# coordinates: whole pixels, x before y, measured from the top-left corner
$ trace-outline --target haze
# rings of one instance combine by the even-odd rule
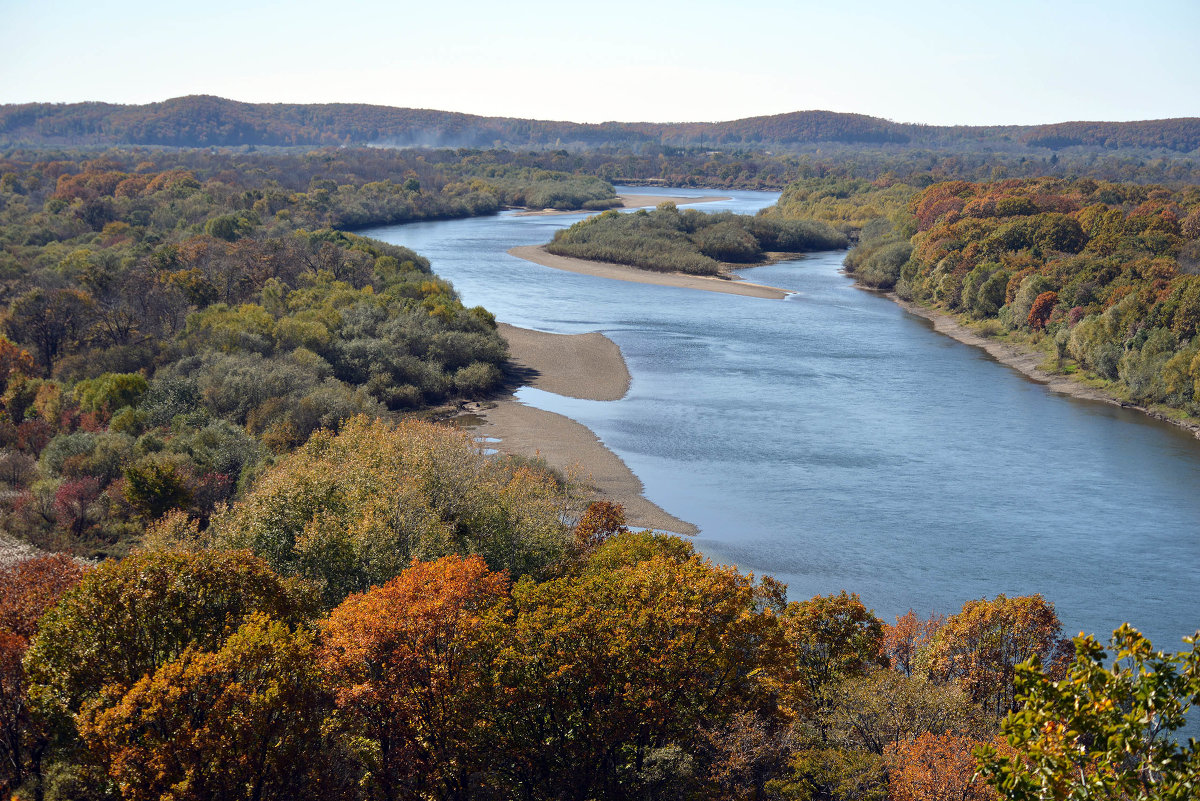
[[[806,109],[858,112],[901,121],[940,124],[1025,124],[1080,119],[1131,120],[1197,115],[1200,89],[1194,46],[1200,27],[1200,5],[1188,0],[1073,2],[952,3],[929,0],[906,3],[717,2],[493,3],[310,2],[246,4],[224,0],[201,4],[46,2],[4,0],[0,5],[10,35],[0,58],[0,102],[151,102],[188,94],[211,94],[252,102],[357,102],[582,122],[720,120]]]

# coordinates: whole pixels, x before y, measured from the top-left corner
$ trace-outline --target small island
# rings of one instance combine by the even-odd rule
[[[690,209],[681,212],[673,202],[663,202],[653,211],[641,210],[627,214],[611,210],[584,220],[558,232],[544,250],[556,256],[613,263],[656,272],[675,272],[698,276],[728,277],[732,266],[748,266],[771,262],[773,253],[790,255],[846,248],[848,241],[845,235],[823,222],[736,214],[730,212],[706,213]]]

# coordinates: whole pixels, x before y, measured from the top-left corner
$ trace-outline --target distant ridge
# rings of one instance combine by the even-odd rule
[[[94,102],[70,104],[37,103],[0,106],[0,144],[48,145],[277,146],[369,145],[467,147],[641,146],[651,144],[724,147],[799,147],[833,143],[852,146],[997,148],[1001,149],[1082,147],[1086,148],[1160,150],[1188,153],[1200,149],[1200,117],[1131,122],[1069,122],[1032,126],[935,126],[897,123],[865,115],[822,111],[802,111],[714,123],[580,123],[480,116],[463,113],[357,104],[254,104],[201,95],[142,105],[122,105]]]

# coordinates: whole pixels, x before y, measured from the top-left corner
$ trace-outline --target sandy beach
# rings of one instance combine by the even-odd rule
[[[621,208],[633,208],[654,207],[663,202],[671,202],[678,206],[709,202],[730,200],[729,196],[714,196],[692,197],[631,194],[617,194],[618,198],[621,202]],[[513,216],[548,216],[566,214],[579,214],[588,210],[568,210],[544,209],[519,211]]]
[[[935,331],[949,336],[962,343],[981,348],[998,361],[1021,372],[1028,377],[1045,385],[1052,391],[1078,398],[1111,404],[1139,411],[1150,417],[1183,428],[1200,439],[1200,424],[1172,418],[1160,412],[1116,397],[1100,389],[1086,385],[1069,376],[1045,371],[1039,367],[1047,359],[1046,354],[982,336],[961,324],[951,315],[903,300],[893,293],[885,294],[907,311],[930,321]]]
[[[508,254],[545,266],[565,271],[630,282],[675,287],[769,299],[782,299],[793,293],[778,288],[737,279],[732,279],[650,271],[628,266],[555,255],[547,252],[543,246],[520,246],[509,249]]]
[[[561,335],[521,328],[500,322],[497,329],[509,345],[511,370],[517,386],[531,386],[560,395],[590,400],[611,401],[622,399],[628,390],[631,379],[619,347],[610,339],[602,334]]]
[[[472,404],[467,410],[484,421],[471,429],[476,436],[500,440],[486,444],[503,452],[526,456],[539,456],[555,468],[574,475],[593,494],[624,505],[628,523],[633,527],[696,535],[697,527],[670,514],[642,496],[644,486],[634,473],[586,427],[564,416],[530,407],[511,397],[492,404]],[[509,344],[512,386],[533,386],[557,394],[589,400],[613,401],[626,395],[631,378],[618,346],[602,334],[561,335],[529,330],[501,323],[498,330]]]

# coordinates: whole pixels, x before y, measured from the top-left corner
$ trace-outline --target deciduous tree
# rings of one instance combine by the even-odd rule
[[[139,680],[112,705],[89,705],[82,711],[79,728],[83,742],[127,801],[155,801],[166,798],[187,801],[279,801],[336,799],[339,775],[329,760],[335,749],[326,747],[321,728],[329,704],[318,670],[312,634],[254,612],[214,653],[187,647],[179,657]]]
[[[41,719],[30,708],[25,672],[22,663],[30,640],[37,631],[38,619],[68,590],[79,582],[85,569],[66,556],[56,555],[25,560],[0,570],[0,794],[7,798],[28,778],[38,779],[49,743],[49,732]]]
[[[322,664],[330,678],[342,728],[352,736],[368,782],[382,799],[429,797],[447,799],[468,798],[489,766],[499,734],[492,729],[498,702],[495,690],[494,662],[503,645],[509,579],[503,572],[490,572],[482,558],[448,556],[434,562],[417,562],[385,585],[345,599],[323,625]]]
[[[991,784],[1012,801],[1077,801],[1113,798],[1164,801],[1192,801],[1200,791],[1200,748],[1194,738],[1185,744],[1175,733],[1186,725],[1188,712],[1200,696],[1200,648],[1195,637],[1184,639],[1189,648],[1177,653],[1156,652],[1145,637],[1127,624],[1116,630],[1107,649],[1089,635],[1074,639],[1075,657],[1061,679],[1061,671],[1045,670],[1036,657],[1017,667],[1016,686],[1020,708],[1005,719],[1001,730],[1017,754],[988,749],[980,760],[981,770]]]
[[[1014,678],[1016,665],[1034,656],[1039,657],[1050,675],[1061,676],[1070,654],[1070,642],[1063,637],[1061,626],[1052,604],[1039,595],[1009,598],[1000,594],[993,600],[984,599],[966,602],[960,612],[949,617],[935,637],[931,651],[931,674],[941,679],[958,681],[987,714],[998,717],[1015,708]]]
[[[33,698],[46,710],[65,715],[78,713],[86,702],[96,700],[104,689],[107,697],[116,697],[159,667],[177,659],[188,647],[213,652],[253,613],[260,612],[293,624],[307,619],[315,609],[309,590],[298,583],[280,578],[261,560],[246,552],[199,551],[143,552],[100,565],[43,617],[26,661]]]
[[[926,733],[912,739],[889,745],[886,752],[889,798],[893,801],[999,801],[1000,795],[981,778],[976,778],[976,760],[974,753],[983,743],[966,736],[950,733],[942,734]]]

